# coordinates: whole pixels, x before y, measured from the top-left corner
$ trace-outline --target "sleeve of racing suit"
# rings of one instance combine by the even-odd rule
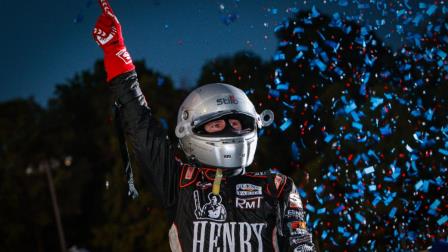
[[[292,179],[288,178],[283,191],[279,198],[278,206],[279,216],[277,216],[278,223],[277,228],[279,236],[279,245],[282,251],[306,252],[311,251],[316,251],[315,247],[312,241],[312,236],[308,231],[306,225],[306,214],[303,208],[300,196],[297,191]]]
[[[151,115],[151,111],[140,88],[136,72],[132,71],[120,75],[111,80],[111,88],[118,103],[121,105],[120,112],[124,129],[128,142],[131,143],[135,158],[137,159],[137,163],[143,174],[144,181],[149,187],[154,196],[160,200],[163,207],[170,209],[174,208],[176,204],[178,192],[179,164],[176,160],[174,154],[175,150],[171,143],[167,133],[160,125],[157,119]]]

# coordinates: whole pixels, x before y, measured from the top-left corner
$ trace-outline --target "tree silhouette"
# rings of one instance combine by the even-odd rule
[[[52,169],[68,246],[86,247],[103,251],[168,250],[167,233],[167,224],[159,221],[164,218],[162,209],[152,206],[157,206],[156,200],[147,192],[140,178],[138,169],[134,168],[141,197],[136,201],[130,201],[127,197],[127,188],[115,133],[112,109],[113,99],[106,83],[102,62],[98,61],[93,68],[93,72],[85,71],[57,86],[54,97],[50,100],[47,108],[41,108],[32,100],[18,100],[0,104],[1,122],[0,126],[1,160],[4,165],[1,170],[1,194],[6,204],[1,204],[0,210],[3,216],[10,216],[1,227],[0,232],[5,238],[0,245],[4,251],[16,251],[31,250],[48,251],[57,250],[56,229],[48,191],[46,178],[43,174],[43,165],[48,165]],[[153,112],[163,123],[172,128],[175,121],[176,110],[183,91],[174,89],[170,79],[146,68],[143,62],[135,62],[143,90],[151,103],[155,103]]]

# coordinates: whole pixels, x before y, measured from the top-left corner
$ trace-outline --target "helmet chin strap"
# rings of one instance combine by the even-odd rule
[[[222,178],[222,171],[219,167],[216,171],[215,175],[212,189],[212,193],[215,195],[218,195],[220,191],[220,187]]]

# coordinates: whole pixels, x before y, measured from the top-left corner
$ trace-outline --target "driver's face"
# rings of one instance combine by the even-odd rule
[[[204,130],[208,133],[213,133],[221,131],[226,127],[226,120],[222,119],[218,119],[207,123],[204,126]],[[242,130],[242,125],[239,119],[227,119],[227,121],[232,128],[238,131]]]

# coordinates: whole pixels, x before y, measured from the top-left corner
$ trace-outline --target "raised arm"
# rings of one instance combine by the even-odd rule
[[[178,188],[177,186],[179,174],[178,164],[174,157],[174,149],[171,144],[166,131],[161,127],[156,119],[151,115],[151,111],[141,90],[139,84],[132,60],[125,46],[121,30],[121,26],[110,5],[107,0],[99,0],[102,12],[93,30],[93,36],[95,40],[104,52],[104,63],[107,76],[107,80],[116,99],[120,106],[120,115],[127,138],[131,144],[138,164],[143,172],[145,182],[149,187],[153,193],[161,202],[164,207],[173,209],[176,205]]]

